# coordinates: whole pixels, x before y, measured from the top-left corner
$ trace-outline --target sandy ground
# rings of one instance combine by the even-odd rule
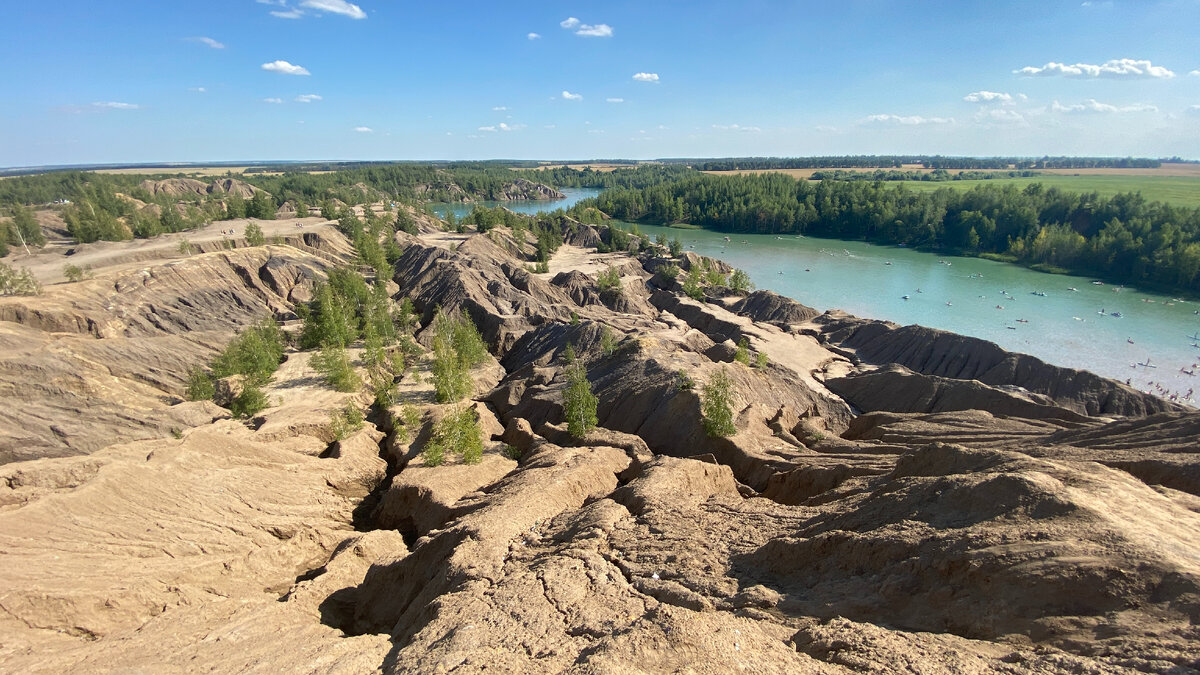
[[[216,222],[204,227],[184,232],[161,235],[151,239],[138,239],[122,242],[98,242],[77,245],[66,242],[51,243],[31,256],[15,248],[5,262],[16,267],[28,268],[42,284],[66,282],[62,269],[69,264],[83,268],[89,266],[94,270],[128,267],[144,267],[148,261],[187,257],[178,250],[183,240],[196,244],[201,242],[242,239],[250,218]],[[318,217],[297,219],[256,220],[268,241],[273,237],[290,235],[313,230],[332,229],[332,222]],[[75,250],[74,254],[67,256],[67,250]]]

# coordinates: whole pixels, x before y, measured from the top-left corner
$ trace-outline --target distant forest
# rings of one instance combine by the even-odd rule
[[[982,169],[1015,170],[1105,168],[1159,168],[1162,160],[1143,158],[1057,157],[1027,158],[1009,157],[998,157],[988,158],[905,155],[901,156],[842,156],[785,158],[769,157],[730,158],[714,160],[675,160],[689,162],[698,170],[711,171],[786,169],[889,168],[900,168],[904,165],[919,165],[924,168],[943,169],[978,170]]]
[[[871,241],[1019,262],[1045,271],[1066,271],[1118,281],[1200,291],[1200,211],[1145,200],[1139,194],[1127,193],[1107,198],[1094,193],[1073,193],[1035,183],[1026,187],[982,185],[965,191],[946,188],[921,193],[897,184],[868,181],[799,181],[784,174],[719,175],[699,174],[641,189],[614,189],[576,205],[577,211],[593,206],[618,219],[660,225],[687,223],[723,232],[804,235]]]

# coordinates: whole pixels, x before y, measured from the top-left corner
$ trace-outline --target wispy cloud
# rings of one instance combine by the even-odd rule
[[[1122,106],[1118,106],[1100,102],[1094,99],[1087,99],[1083,103],[1067,105],[1063,105],[1057,100],[1053,102],[1051,108],[1052,112],[1065,113],[1120,113],[1143,112],[1157,112],[1158,108],[1154,105],[1138,103]]]
[[[1012,71],[1016,74],[1027,76],[1056,76],[1088,78],[1137,79],[1167,79],[1175,77],[1175,73],[1165,67],[1155,66],[1148,60],[1139,60],[1124,58],[1110,60],[1102,64],[1086,64],[1082,63],[1070,64],[1050,62],[1040,67],[1029,66]]]
[[[94,102],[90,104],[92,108],[99,109],[122,110],[135,110],[140,109],[141,105],[122,102],[109,101],[107,102]]]
[[[216,49],[224,49],[225,45],[218,41],[209,37],[198,36],[194,37],[186,38],[190,41],[206,45],[211,48]]]
[[[346,16],[355,19],[363,19],[367,18],[367,14],[357,5],[343,0],[304,0],[299,6],[317,11],[332,13]]]
[[[657,73],[639,72],[633,75],[632,79],[636,81],[657,83],[659,80],[659,76]]]
[[[189,91],[197,93],[205,93],[207,88],[203,87],[191,87],[187,90]]]
[[[264,98],[262,102],[273,104],[282,104],[284,99],[278,98],[271,97],[273,98]]]
[[[539,34],[535,32],[531,32],[527,34],[527,39],[530,40],[537,40],[543,37]]]
[[[885,124],[897,124],[907,126],[914,126],[932,124],[952,124],[956,121],[953,118],[911,116],[901,116],[890,114],[875,114],[867,117],[864,121],[868,123]]]
[[[963,101],[975,103],[983,103],[998,102],[1004,104],[1011,104],[1014,98],[1008,93],[993,92],[984,90],[983,91],[973,92],[963,97]]]
[[[306,94],[297,96],[294,100],[300,103],[309,103],[317,101],[323,100],[322,96],[315,94]]]
[[[301,75],[306,76],[311,74],[306,68],[301,66],[292,64],[286,61],[281,60],[277,60],[272,62],[262,64],[261,68],[267,71],[290,75]]]
[[[611,26],[602,23],[593,25],[582,23],[577,17],[569,17],[559,23],[563,29],[573,30],[576,35],[587,37],[613,37],[613,30]]]
[[[373,133],[373,129],[369,127],[365,126],[359,126],[352,129],[356,132],[361,133]]]
[[[1193,105],[1188,108],[1186,112],[1193,115],[1200,115],[1200,105]]]
[[[500,112],[507,111],[509,107],[505,106],[493,106],[492,111]]]
[[[762,128],[755,126],[744,126],[737,124],[725,125],[713,124],[712,128],[716,130],[724,130],[754,133],[760,132]]]
[[[576,101],[580,101],[584,98],[582,94],[572,93],[564,89],[561,94],[562,98],[566,100]]]
[[[606,98],[606,102],[611,103],[624,103],[625,100],[623,98],[615,97]]]
[[[491,132],[508,132],[521,130],[527,126],[523,124],[514,124],[510,125],[505,123],[500,123],[497,125],[491,125],[478,127],[478,131]]]
[[[305,14],[304,12],[298,9],[289,9],[284,11],[277,10],[273,10],[269,12],[272,16],[285,19],[297,19],[302,18]]]

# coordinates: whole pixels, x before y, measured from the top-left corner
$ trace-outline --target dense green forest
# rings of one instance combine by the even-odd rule
[[[725,232],[800,234],[898,244],[969,255],[988,255],[1045,269],[1066,270],[1128,283],[1151,284],[1200,292],[1200,209],[1187,209],[1147,200],[1132,192],[1104,198],[1095,193],[1073,193],[1034,184],[1020,190],[1012,186],[981,186],[968,190],[941,189],[918,193],[898,184],[861,181],[798,181],[786,175],[769,173],[731,176],[696,175],[643,189],[614,189],[578,204],[576,210],[594,207],[618,219],[655,224],[687,223]]]
[[[872,172],[863,171],[829,170],[816,171],[811,175],[811,180],[874,181],[914,181],[933,182],[959,180],[985,180],[1001,178],[1032,177],[1039,174],[1035,171],[1026,170],[1018,171],[959,171],[952,173],[944,169],[937,169],[927,172],[919,171],[889,170],[878,169]]]
[[[982,158],[912,155],[896,156],[842,156],[785,158],[775,157],[760,157],[730,158],[715,160],[686,160],[702,171],[753,170],[775,169],[900,168],[904,165],[920,165],[925,168],[970,170],[999,169],[1106,168],[1156,168],[1162,165],[1160,160],[1144,158],[1054,157],[1031,158],[1005,157]]]

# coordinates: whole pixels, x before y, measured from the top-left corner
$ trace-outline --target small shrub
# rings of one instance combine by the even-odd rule
[[[736,269],[729,275],[728,282],[728,286],[733,290],[739,293],[749,293],[753,291],[755,287],[751,281],[749,276],[744,270]]]
[[[694,382],[690,375],[683,369],[679,369],[677,372],[676,383],[677,388],[681,391],[691,390],[694,386]]]
[[[178,252],[183,255],[190,255],[193,251],[193,245],[185,238],[181,239],[177,248]]]
[[[768,365],[769,361],[767,355],[763,352],[757,352],[755,360],[755,367],[761,369],[765,369]]]
[[[659,270],[662,275],[667,278],[673,280],[677,278],[681,272],[680,268],[673,264],[662,266]]]
[[[482,434],[474,408],[461,406],[441,419],[434,427],[429,441],[421,452],[427,466],[436,466],[443,463],[447,454],[459,455],[465,464],[476,464],[482,460],[483,443]]]
[[[365,419],[361,410],[348,400],[344,407],[340,410],[331,411],[329,427],[336,440],[341,440],[353,433],[363,428]]]
[[[601,333],[600,346],[602,352],[606,357],[611,355],[616,351],[617,341],[612,331],[608,326],[604,326]]]
[[[570,316],[570,326],[576,326],[580,325],[580,318],[576,312],[571,311]]]
[[[738,342],[736,351],[734,357],[734,361],[745,365],[750,365],[750,359],[748,347],[748,341],[746,337],[742,337]]]
[[[94,277],[93,276],[91,265],[81,267],[71,264],[69,264],[63,267],[63,273],[69,282],[77,282]]]
[[[215,392],[214,382],[211,375],[204,369],[200,368],[193,368],[189,373],[186,396],[188,400],[192,401],[211,400]]]
[[[682,254],[683,244],[676,235],[668,244],[669,250],[671,257],[678,257]]]
[[[592,392],[586,370],[581,362],[576,362],[567,368],[568,385],[564,392],[564,413],[568,426],[568,431],[574,438],[581,438],[597,424],[597,409],[598,399]]]
[[[345,349],[338,344],[328,344],[322,348],[320,352],[311,356],[309,362],[310,366],[316,371],[323,376],[326,382],[337,391],[348,393],[357,391],[361,384],[361,380],[351,365]]]
[[[519,461],[523,455],[523,452],[518,448],[512,445],[505,443],[502,452],[505,457],[514,460]]]
[[[29,270],[24,268],[15,269],[7,264],[0,262],[0,295],[39,295],[42,291],[41,285]]]
[[[620,275],[617,269],[611,265],[597,276],[597,289],[602,292],[611,289],[615,289],[619,290],[623,287]]]
[[[249,246],[263,246],[265,243],[265,236],[260,226],[256,222],[251,222],[245,226],[244,234],[245,240]]]
[[[183,432],[180,428],[176,427],[171,427],[170,432],[175,439],[183,439]]]
[[[711,437],[727,437],[736,434],[736,428],[733,422],[732,397],[732,382],[723,366],[720,371],[713,375],[705,385],[701,394],[702,404],[703,426],[707,435]]]
[[[242,391],[231,403],[230,410],[233,415],[240,418],[250,418],[270,405],[268,398],[262,390],[258,381],[247,379],[244,384]]]

